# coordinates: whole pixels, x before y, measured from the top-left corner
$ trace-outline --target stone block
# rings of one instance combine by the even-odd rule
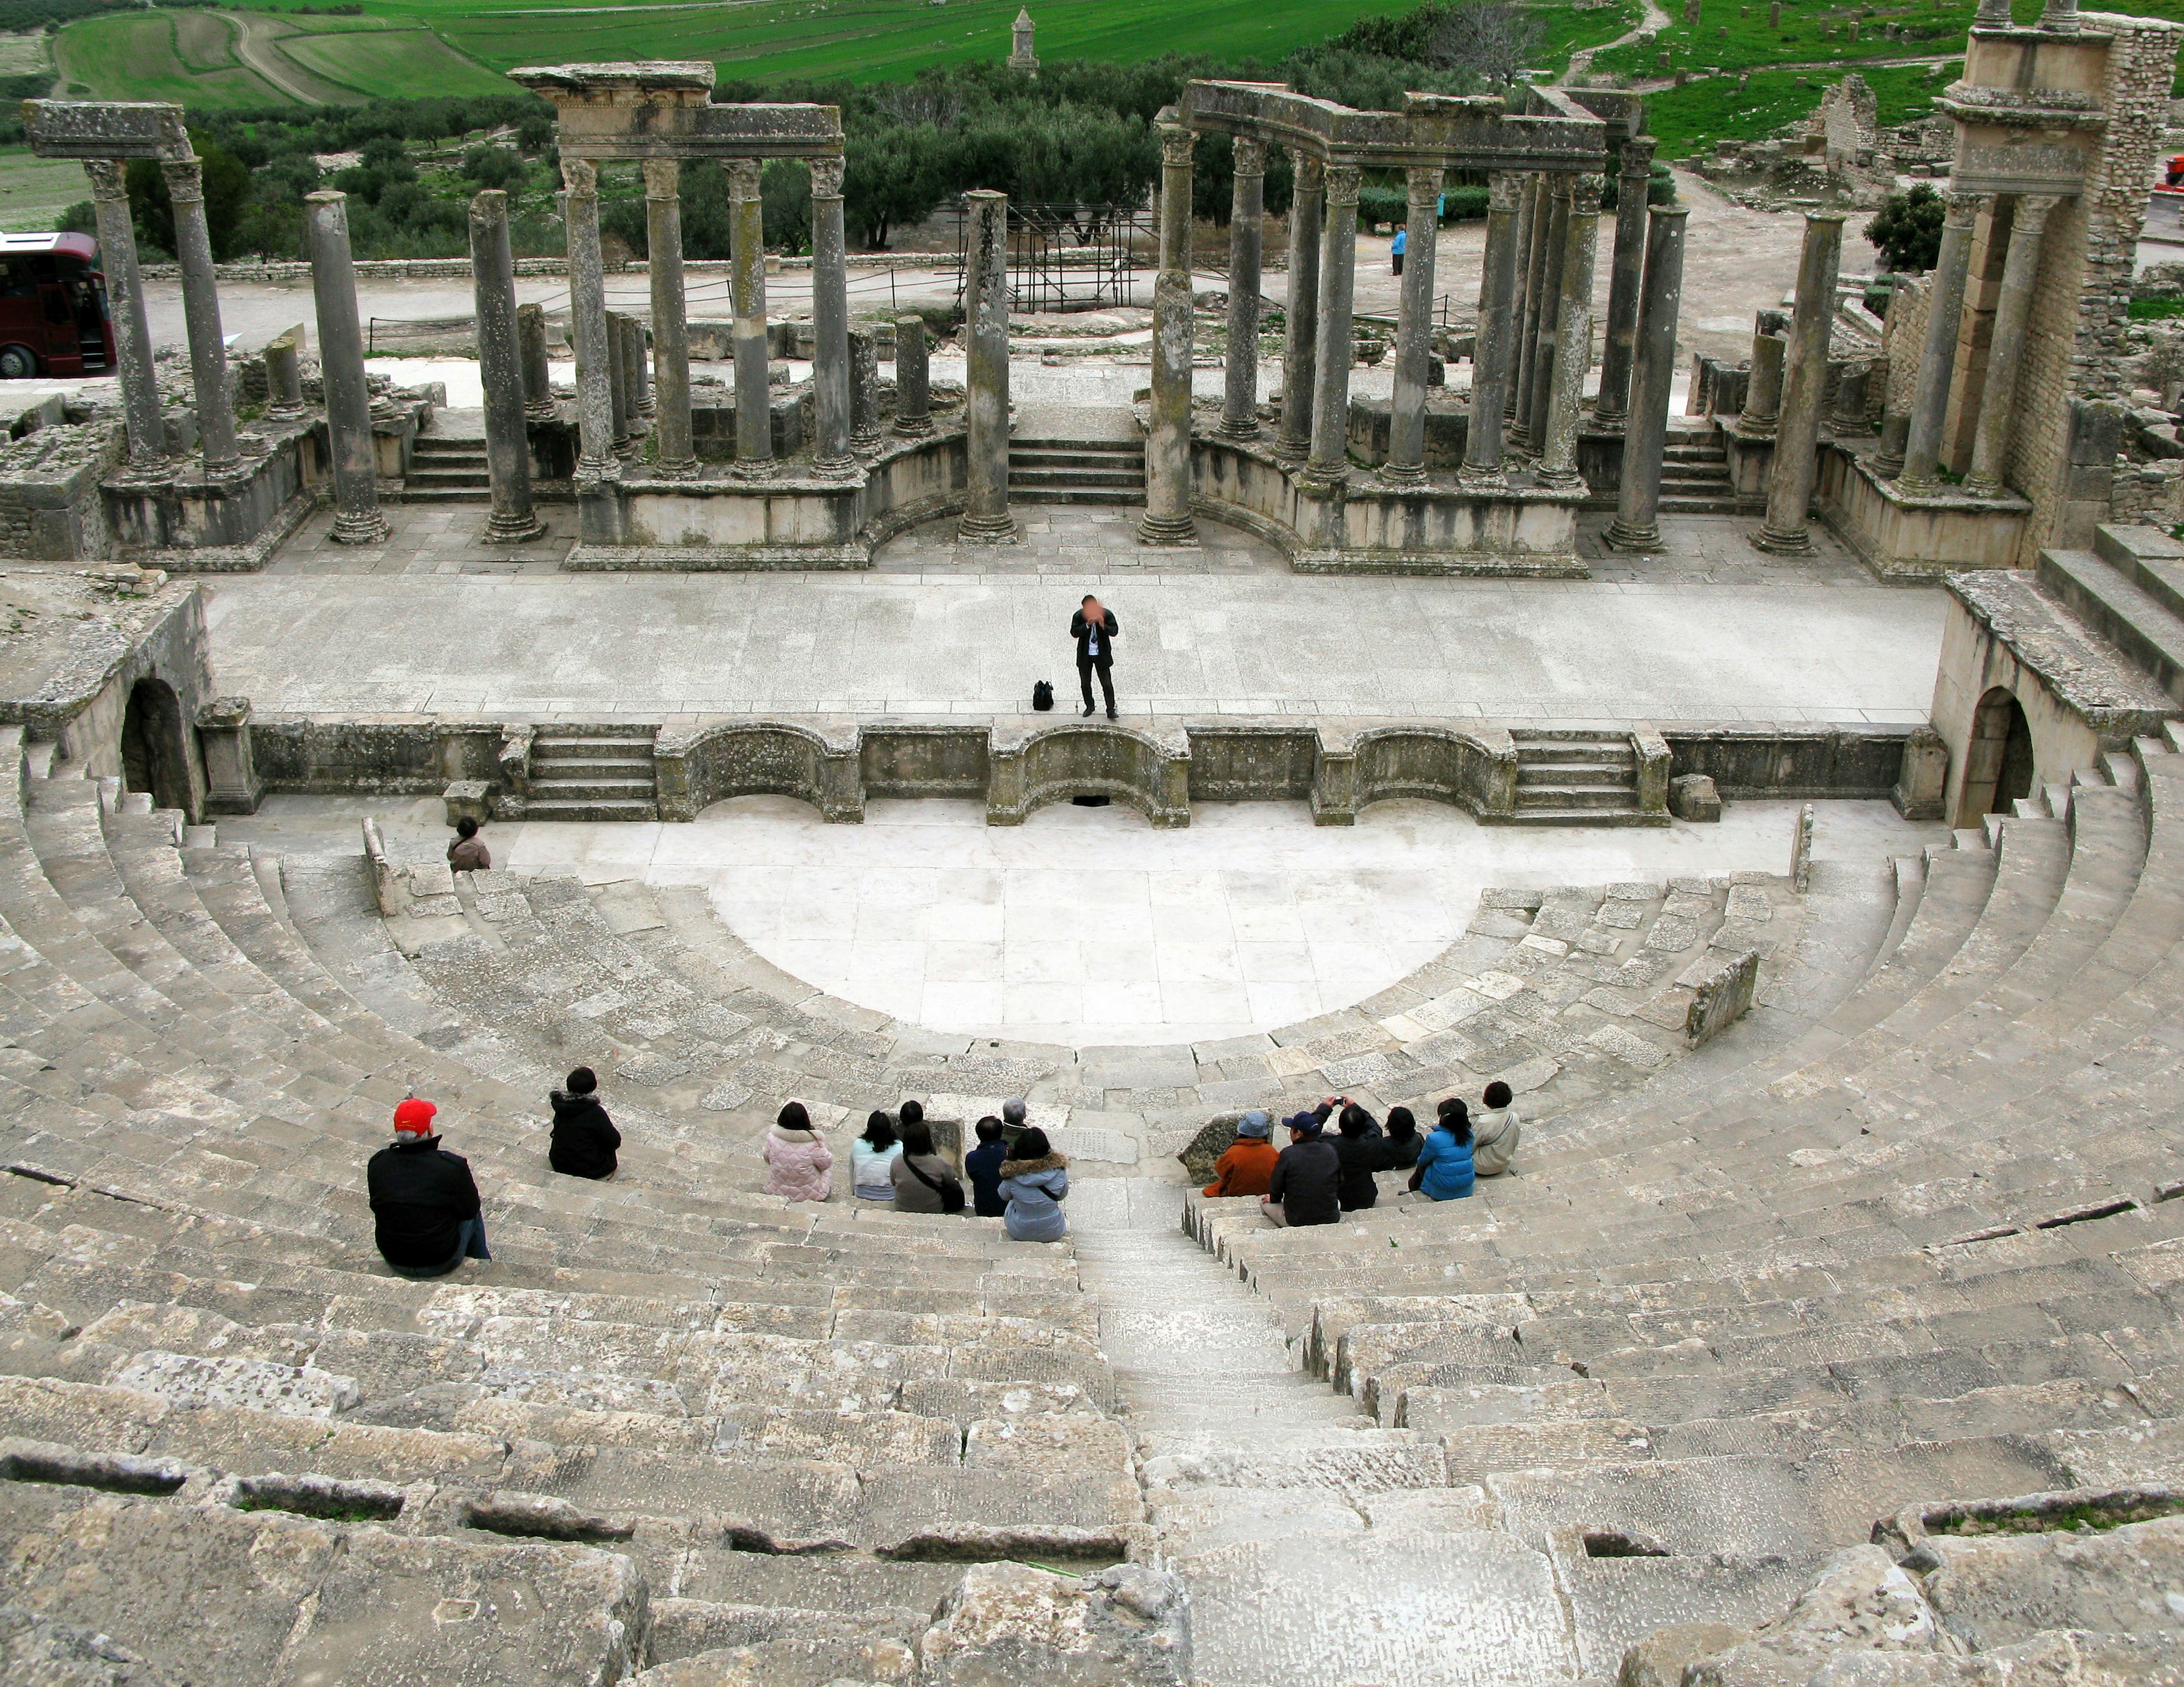
[[[1136,1563],[1118,1565],[1082,1580],[1011,1562],[972,1565],[916,1645],[921,1687],[1009,1687],[1033,1680],[1068,1687],[1180,1687],[1190,1679],[1190,1608],[1178,1578]]]
[[[1747,949],[1726,957],[1706,970],[1691,983],[1694,992],[1683,1027],[1690,1047],[1697,1048],[1720,1033],[1750,1009],[1755,990],[1758,953]]]
[[[1624,1653],[1615,1687],[1680,1687],[1685,1668],[1690,1664],[1735,1646],[1752,1638],[1750,1631],[1713,1621],[1674,1624],[1655,1631]]]
[[[446,824],[452,827],[461,819],[469,818],[482,825],[490,816],[491,785],[485,781],[461,780],[448,783],[443,793]]]
[[[1793,888],[1801,894],[1808,891],[1814,842],[1815,811],[1809,803],[1801,808],[1794,832],[1789,875]]]
[[[1944,818],[1949,754],[1944,739],[1929,726],[1914,729],[1905,742],[1902,754],[1901,768],[1891,799],[1907,821],[1936,821]]]
[[[1696,822],[1719,822],[1722,811],[1721,799],[1713,778],[1704,774],[1686,774],[1672,778],[1669,784],[1669,805],[1671,814],[1677,819]]]

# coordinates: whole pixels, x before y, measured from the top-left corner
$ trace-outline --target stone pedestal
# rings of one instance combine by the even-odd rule
[[[1438,229],[1438,209],[1443,173],[1438,167],[1414,167],[1407,171],[1407,223],[1405,264],[1401,292],[1392,393],[1389,456],[1379,470],[1385,480],[1412,483],[1424,479],[1424,420]]]
[[[470,207],[469,226],[492,510],[483,537],[490,543],[524,543],[543,537],[546,529],[532,508],[521,356],[515,317],[515,296],[505,192],[491,189],[474,196]]]
[[[1146,511],[1137,529],[1140,543],[1161,545],[1190,543],[1196,536],[1190,512],[1190,452],[1192,358],[1195,321],[1190,271],[1192,133],[1184,125],[1164,118],[1158,126],[1162,150],[1162,175],[1159,209],[1159,267],[1155,285],[1150,426],[1145,447]]]
[[[930,412],[929,351],[927,326],[922,316],[911,315],[896,319],[896,415],[893,430],[900,436],[914,438],[929,435],[934,428]]]
[[[1006,263],[1006,196],[981,190],[966,195],[968,246],[966,289],[967,500],[958,529],[960,543],[1018,543],[1022,532],[1007,504],[1009,441],[1008,282]]]
[[[200,706],[196,724],[206,773],[205,813],[248,816],[256,811],[263,793],[263,784],[255,770],[250,725],[251,703],[246,697],[220,697]]]
[[[1301,148],[1290,148],[1295,175],[1290,217],[1281,419],[1276,451],[1284,461],[1302,461],[1308,454],[1311,441],[1312,397],[1316,384],[1318,275],[1324,211],[1324,173],[1323,161]]]
[[[1257,361],[1263,219],[1264,142],[1240,135],[1234,142],[1234,166],[1230,231],[1231,242],[1223,413],[1219,430],[1225,437],[1242,439],[1257,436]]]
[[[856,469],[850,443],[852,426],[843,187],[844,160],[838,157],[814,159],[811,165],[812,187],[814,404],[817,431],[816,468],[823,475],[846,476]]]
[[[1790,341],[1786,353],[1784,390],[1765,523],[1752,540],[1759,548],[1778,554],[1802,554],[1812,549],[1808,522],[1818,471],[1817,452],[1821,406],[1825,389],[1844,213],[1808,213]]]
[[[1736,429],[1744,438],[1774,438],[1779,421],[1786,345],[1786,342],[1780,334],[1756,333],[1753,337],[1750,374],[1744,402]]]
[[[1634,551],[1658,548],[1658,509],[1671,390],[1676,365],[1675,347],[1687,210],[1682,206],[1650,207],[1647,248],[1635,344],[1630,407],[1626,423],[1617,515],[1607,531],[1607,541],[1618,548]]]
[[[170,193],[195,393],[200,448],[206,475],[214,476],[239,461],[226,350],[203,185],[202,159],[192,158],[163,162],[162,170]]]
[[[344,194],[328,191],[305,195],[306,232],[313,276],[336,513],[331,537],[337,543],[362,545],[382,543],[392,531],[379,507],[370,405],[366,383]]]
[[[287,421],[300,419],[305,411],[302,386],[300,350],[292,331],[269,342],[264,351],[268,390],[267,415],[272,420]]]
[[[687,314],[679,199],[679,161],[672,159],[647,159],[643,165],[646,189],[648,263],[656,381],[653,475],[675,478],[696,475],[689,381]]]
[[[519,350],[522,376],[525,415],[528,420],[549,421],[558,419],[559,412],[551,388],[544,308],[541,303],[519,305],[516,315]]]
[[[732,279],[736,420],[735,473],[748,477],[763,476],[773,472],[769,382],[769,363],[760,161],[753,158],[727,160],[731,205]]]
[[[1595,420],[1602,426],[1619,426],[1627,415],[1646,237],[1646,203],[1656,142],[1651,136],[1633,136],[1624,141],[1618,180],[1618,194],[1601,379],[1595,405]]]

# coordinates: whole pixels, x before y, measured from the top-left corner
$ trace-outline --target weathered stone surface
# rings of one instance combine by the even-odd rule
[[[917,1645],[920,1687],[1017,1687],[1030,1681],[1067,1687],[1179,1687],[1191,1679],[1189,1603],[1176,1577],[1136,1564],[1121,1564],[1081,1580],[1012,1562],[972,1566],[956,1591],[944,1601]]]
[[[167,1680],[142,1658],[97,1630],[47,1619],[12,1606],[0,1606],[0,1679],[14,1687],[167,1687]]]
[[[2184,1517],[2169,1517],[2103,1530],[2015,1535],[1928,1536],[1918,1562],[1936,1562],[1925,1579],[1927,1596],[1948,1633],[1967,1645],[1983,1651],[2026,1640],[2041,1629],[2080,1629],[2150,1636],[2159,1631],[2184,1631]]]
[[[1619,1667],[1616,1687],[1680,1687],[1686,1666],[1717,1653],[1725,1651],[1752,1639],[1750,1631],[1717,1623],[1696,1623],[1674,1625],[1658,1629],[1626,1651]]]
[[[1708,966],[1691,983],[1694,992],[1683,1024],[1687,1043],[1695,1048],[1712,1040],[1744,1015],[1751,1006],[1756,989],[1759,955],[1755,950],[1747,949],[1725,956]]]
[[[1917,1583],[1875,1545],[1846,1548],[1831,1557],[1819,1578],[1781,1618],[1759,1626],[1751,1640],[1691,1664],[1684,1678],[1687,1687],[1800,1687],[1839,1653],[1863,1651],[1933,1652],[1940,1643],[1941,1629]]]

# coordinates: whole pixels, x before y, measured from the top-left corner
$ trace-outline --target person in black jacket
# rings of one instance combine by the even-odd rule
[[[1399,1105],[1390,1109],[1386,1122],[1384,1136],[1379,1144],[1381,1170],[1408,1170],[1414,1167],[1424,1142],[1416,1127],[1415,1117],[1411,1109]]]
[[[1378,1200],[1374,1173],[1382,1164],[1382,1139],[1369,1114],[1362,1107],[1351,1104],[1342,1108],[1339,1134],[1330,1144],[1336,1152],[1339,1171],[1338,1194],[1340,1209],[1345,1211],[1372,1208]]]
[[[594,1180],[611,1179],[616,1172],[620,1135],[596,1095],[597,1077],[588,1066],[578,1066],[568,1075],[566,1089],[550,1092],[549,1100],[554,1114],[549,1165],[557,1173]]]
[[[1085,717],[1092,716],[1095,709],[1091,678],[1096,669],[1105,700],[1106,715],[1111,721],[1118,718],[1112,671],[1114,641],[1118,633],[1118,623],[1112,611],[1103,607],[1094,595],[1087,594],[1070,621],[1070,632],[1077,645],[1076,657]]]
[[[1340,1169],[1336,1150],[1322,1135],[1323,1122],[1315,1113],[1305,1111],[1284,1122],[1290,1133],[1290,1145],[1278,1156],[1270,1180],[1268,1194],[1261,1201],[1262,1214],[1277,1226],[1294,1227],[1337,1222],[1339,1219]]]
[[[367,1184],[377,1247],[391,1268],[402,1276],[421,1279],[444,1277],[458,1269],[466,1257],[489,1261],[478,1192],[465,1160],[442,1150],[432,1123],[437,1111],[433,1103],[413,1096],[398,1105],[394,1116],[395,1142],[373,1155],[367,1167]]]

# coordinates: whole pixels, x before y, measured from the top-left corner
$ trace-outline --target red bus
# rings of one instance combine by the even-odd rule
[[[0,378],[101,374],[114,368],[114,337],[102,271],[96,267],[97,244],[90,237],[75,233],[0,234]]]

